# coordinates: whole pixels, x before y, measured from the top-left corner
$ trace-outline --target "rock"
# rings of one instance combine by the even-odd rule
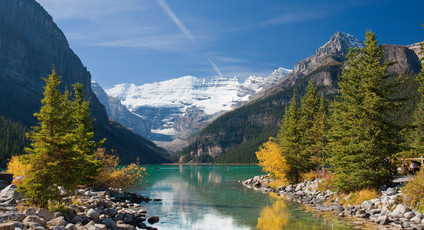
[[[159,217],[157,216],[152,216],[150,217],[149,217],[147,221],[148,221],[149,224],[154,224],[159,222]]]
[[[16,191],[17,187],[16,185],[12,184],[11,184],[6,187],[0,192],[0,202],[3,202],[8,201],[13,199],[14,200],[19,199],[21,198],[18,192]]]
[[[371,210],[374,206],[374,204],[370,201],[366,200],[368,201],[364,201],[361,205],[362,208],[367,211]]]
[[[132,225],[128,224],[117,224],[117,228],[120,230],[136,230],[136,227]]]
[[[384,215],[383,215],[379,217],[378,220],[379,224],[385,225],[385,224],[389,223],[389,219],[388,216]]]
[[[404,217],[403,216],[407,211],[409,211],[407,207],[406,207],[402,204],[398,204],[394,210],[393,209],[392,216],[400,217]]]
[[[23,223],[18,221],[15,221],[13,222],[16,229],[17,228],[23,229],[24,228],[24,224]]]
[[[414,223],[419,224],[421,223],[422,215],[418,214],[417,215],[410,219],[410,221]]]
[[[99,218],[100,214],[100,213],[95,210],[91,208],[92,209],[90,209],[86,212],[86,216],[91,219],[93,220],[97,220]]]
[[[381,209],[372,209],[368,211],[371,215],[380,214],[381,213]]]
[[[115,222],[114,220],[113,222],[113,220],[109,218],[104,218],[106,219],[103,219],[101,223],[107,226],[108,229],[113,229],[117,228],[117,226]]]
[[[59,216],[61,217],[58,217],[47,222],[46,225],[49,226],[61,226],[65,227],[68,223],[69,222],[66,222],[63,216]]]
[[[5,223],[0,223],[0,229],[3,230],[15,230],[15,224],[12,222],[7,222]]]
[[[390,187],[391,188],[388,188],[385,192],[387,196],[390,196],[396,194],[396,193],[395,189]]]
[[[414,213],[410,211],[408,212],[407,212],[403,215],[404,217],[405,218],[409,220],[410,219],[414,217]]]
[[[286,188],[286,192],[291,192],[293,190],[293,186],[292,185],[288,185]]]
[[[49,221],[53,219],[54,217],[54,213],[51,212],[46,209],[42,208],[41,208],[37,210],[36,215],[42,218],[47,221]]]
[[[21,221],[25,219],[26,217],[26,215],[18,212],[7,212],[5,213],[1,213],[0,216],[0,221],[6,222],[9,221]]]
[[[125,224],[132,224],[134,221],[133,217],[131,215],[127,214],[128,215],[125,215],[123,220]]]
[[[24,222],[25,225],[32,229],[38,228],[42,228],[44,229],[39,223],[35,222],[26,222],[26,223]]]
[[[30,215],[32,216],[27,216],[23,221],[24,224],[28,225],[28,223],[36,223],[40,225],[44,225],[45,224],[45,220],[44,219],[40,217],[35,215]]]
[[[67,229],[65,230],[77,230],[77,229],[76,225],[75,225],[71,223],[67,224],[65,228]]]
[[[107,226],[103,224],[95,224],[94,226],[98,229],[102,230],[106,230],[107,228]]]
[[[65,226],[53,226],[49,228],[52,230],[66,230]]]
[[[345,217],[345,216],[344,212],[341,212],[337,215],[340,217]]]
[[[77,215],[73,217],[72,222],[75,224],[79,223],[77,222],[82,222],[83,219],[82,218],[80,215]]]

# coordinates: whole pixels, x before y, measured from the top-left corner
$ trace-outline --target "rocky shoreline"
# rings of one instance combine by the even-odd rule
[[[241,182],[245,186],[267,193],[273,192],[290,200],[308,205],[320,211],[332,211],[340,217],[352,217],[378,224],[382,229],[386,228],[393,229],[424,229],[424,215],[415,209],[411,209],[401,203],[403,199],[403,192],[398,188],[388,188],[381,191],[381,196],[374,199],[365,201],[360,205],[348,205],[345,207],[341,204],[344,200],[339,200],[338,194],[329,190],[322,192],[317,190],[318,183],[318,179],[313,181],[306,181],[293,185],[281,186],[276,189],[270,187],[269,184],[273,180],[267,176],[258,176]],[[347,199],[347,197],[340,199]]]
[[[159,216],[153,216],[147,217],[147,211],[142,209],[141,203],[151,201],[149,198],[133,193],[111,190],[107,190],[97,191],[90,188],[77,190],[75,196],[71,196],[64,198],[64,203],[70,203],[70,205],[66,205],[67,211],[61,212],[51,212],[46,209],[25,206],[25,198],[22,198],[16,190],[16,186],[12,184],[3,189],[0,193],[0,229],[16,229],[20,230],[31,229],[77,230],[103,230],[110,229],[133,230],[138,228],[153,230],[157,228],[147,225],[145,222],[152,224],[159,222]],[[160,201],[158,198],[153,201]]]

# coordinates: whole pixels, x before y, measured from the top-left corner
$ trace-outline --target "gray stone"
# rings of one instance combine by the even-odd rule
[[[87,217],[93,220],[95,220],[99,218],[100,214],[100,213],[93,209],[89,209],[86,214]]]
[[[381,213],[382,210],[380,209],[372,209],[368,211],[371,215],[373,215]]]
[[[113,220],[109,218],[104,218],[106,219],[103,219],[101,223],[107,226],[107,228],[112,229],[118,228],[117,227],[116,222]]]
[[[99,229],[102,230],[106,230],[107,228],[107,226],[103,224],[95,224],[94,226]]]
[[[12,222],[14,223],[15,228],[19,228],[23,229],[24,226],[22,222],[16,221]]]
[[[28,221],[30,222],[24,222],[24,225],[29,226],[27,227],[34,229],[32,228],[41,227],[43,226],[41,225],[37,222],[32,222]]]
[[[371,210],[374,206],[374,204],[370,201],[367,200],[365,201],[361,204],[361,208],[362,208],[367,211]]]
[[[133,217],[130,215],[125,215],[123,220],[125,224],[132,224],[134,221]]]
[[[49,228],[52,230],[66,230],[65,226],[53,226]]]
[[[67,229],[65,230],[77,230],[77,229],[76,225],[75,225],[71,223],[67,224],[65,228]]]
[[[8,212],[4,213],[0,213],[0,221],[4,222],[11,221],[21,221],[25,219],[26,217],[26,215],[18,212]]]
[[[37,210],[36,215],[43,218],[44,220],[49,221],[53,219],[54,219],[54,213],[51,212],[46,209],[42,208],[41,208]]]
[[[402,204],[398,204],[394,210],[393,209],[392,216],[401,217],[403,217],[404,214],[409,211],[407,207],[406,207]]]
[[[117,224],[117,228],[120,230],[136,230],[136,227],[132,225],[128,224]]]
[[[32,216],[27,216],[23,221],[24,224],[28,225],[28,223],[34,223],[34,222],[40,225],[44,225],[45,224],[45,220],[44,219],[40,217],[35,215],[30,215]]]
[[[46,225],[51,226],[64,226],[64,227],[69,223],[67,222],[66,222],[63,216],[59,216],[61,217],[58,217],[47,222]]]
[[[387,196],[390,196],[396,194],[396,193],[395,189],[390,187],[391,188],[388,188],[385,192]]]
[[[12,184],[11,184],[6,187],[0,192],[0,202],[9,201],[7,200],[15,199],[19,199],[21,198],[18,192],[16,191],[17,187],[16,185]]]
[[[421,219],[422,219],[420,214],[417,214],[417,215],[410,219],[410,221],[414,223],[419,224],[421,223]]]
[[[149,217],[147,221],[148,221],[149,224],[154,224],[159,222],[159,217],[157,216],[152,216],[150,217]]]
[[[378,220],[379,224],[385,225],[385,224],[389,223],[389,219],[388,216],[384,215],[383,215],[379,217]]]
[[[74,216],[74,218],[72,220],[73,223],[76,224],[79,222],[82,222],[82,217],[79,215],[78,215]]]
[[[7,222],[5,223],[0,223],[0,229],[3,230],[15,230],[15,224],[12,222]]]
[[[408,212],[407,212],[404,214],[404,218],[408,219],[408,220],[414,217],[414,213],[410,211]]]

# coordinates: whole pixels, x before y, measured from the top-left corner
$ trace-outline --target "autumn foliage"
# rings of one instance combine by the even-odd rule
[[[277,179],[284,179],[286,175],[286,171],[288,170],[288,166],[285,159],[281,153],[281,149],[277,143],[276,144],[272,136],[268,141],[263,144],[256,153],[256,155],[259,161],[259,165],[263,168],[263,171],[270,173],[273,178]]]

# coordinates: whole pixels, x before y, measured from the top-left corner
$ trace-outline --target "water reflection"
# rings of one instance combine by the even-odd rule
[[[264,230],[271,230],[284,229],[282,228],[288,225],[289,217],[289,212],[287,211],[287,207],[283,199],[284,198],[275,198],[275,203],[271,206],[267,206],[262,209],[260,216],[258,219],[257,229]]]
[[[246,179],[261,174],[261,168],[254,166],[182,166],[172,165],[168,166],[162,165],[159,170],[154,170],[154,166],[148,166],[147,170],[149,174],[148,181],[137,191],[152,198],[160,198],[163,202],[150,202],[145,205],[149,215],[156,215],[160,216],[160,222],[153,226],[160,229],[257,229],[329,229],[320,218],[304,210],[303,206],[280,199],[271,198],[266,194],[244,187],[237,181]],[[330,229],[341,229],[335,225]]]

